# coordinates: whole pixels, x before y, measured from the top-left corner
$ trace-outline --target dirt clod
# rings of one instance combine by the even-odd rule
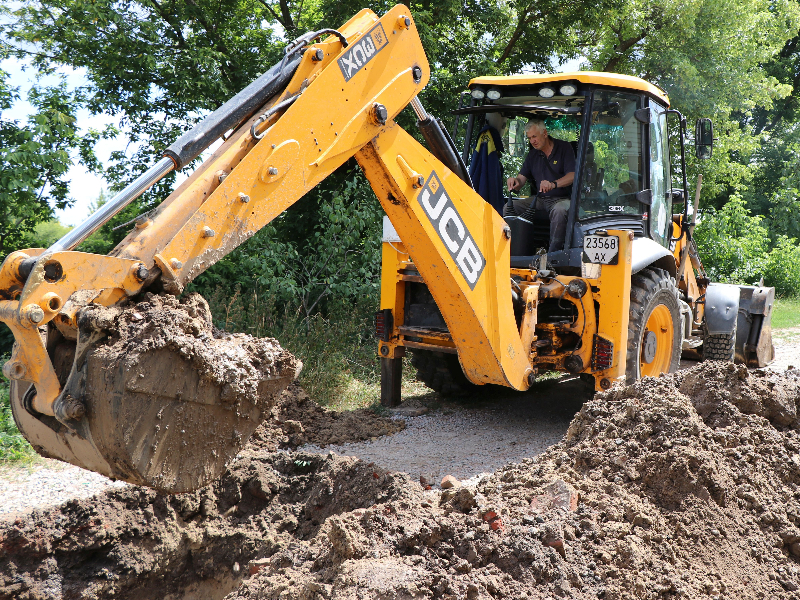
[[[137,488],[107,493],[94,500],[75,502],[0,526],[0,598],[106,597],[113,590],[116,598],[163,597],[219,598],[229,591],[228,600],[392,598],[598,598],[615,599],[800,598],[800,422],[800,376],[747,371],[728,364],[706,363],[680,373],[609,390],[586,403],[574,419],[565,438],[540,457],[507,466],[473,486],[428,492],[409,478],[351,458],[304,453],[268,452],[263,442],[247,447],[219,482],[192,494],[168,497]],[[313,428],[300,418],[293,419],[307,435]]]
[[[257,429],[251,440],[252,444],[266,450],[273,451],[279,448],[294,449],[307,444],[319,447],[364,441],[379,436],[390,435],[404,429],[406,425],[403,420],[387,418],[369,409],[340,412],[327,409],[317,404],[298,384],[292,384],[280,397],[272,411],[272,418]]]

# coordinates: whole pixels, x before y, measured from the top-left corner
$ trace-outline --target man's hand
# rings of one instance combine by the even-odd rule
[[[508,191],[518,191],[526,183],[527,179],[521,175],[516,176],[508,178],[507,181]]]
[[[555,185],[552,181],[544,180],[540,183],[539,192],[541,193],[545,193],[555,189]]]

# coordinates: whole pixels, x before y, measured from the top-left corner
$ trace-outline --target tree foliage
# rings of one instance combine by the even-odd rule
[[[753,285],[763,278],[765,286],[774,286],[779,295],[794,296],[800,288],[800,248],[796,240],[779,234],[772,245],[764,217],[752,215],[741,195],[734,195],[720,211],[712,209],[704,214],[696,230],[696,237],[704,265],[713,281]]]
[[[94,131],[83,134],[79,131],[76,119],[76,111],[81,102],[80,93],[69,91],[65,83],[48,87],[33,87],[28,94],[28,100],[36,111],[23,123],[1,117],[4,110],[8,110],[18,97],[18,90],[8,85],[6,72],[0,71],[0,191],[0,258],[4,258],[7,253],[21,246],[37,225],[53,218],[54,209],[67,207],[71,201],[67,174],[74,162],[79,161],[91,170],[102,170],[91,148],[101,133]]]
[[[765,216],[772,234],[800,238],[800,30],[795,36],[787,41],[778,55],[764,65],[764,69],[779,81],[792,89],[789,95],[775,101],[771,107],[758,107],[750,113],[740,115],[742,127],[751,130],[761,143],[751,157],[743,157],[742,161],[750,164],[753,169],[752,183],[743,195],[754,212]]]

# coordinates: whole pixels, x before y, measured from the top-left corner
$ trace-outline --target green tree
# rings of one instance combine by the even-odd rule
[[[692,175],[702,170],[704,176],[703,203],[720,206],[732,191],[746,189],[752,174],[747,160],[735,160],[741,157],[749,157],[758,147],[758,138],[739,123],[738,115],[771,108],[776,100],[786,97],[792,89],[763,66],[778,54],[800,25],[800,5],[794,0],[654,0],[633,0],[608,13],[596,37],[584,50],[592,68],[636,75],[663,87],[669,94],[672,104],[686,115],[691,123],[698,117],[714,118],[716,138],[714,158],[699,165],[690,157]]]
[[[752,184],[744,195],[749,207],[756,213],[766,217],[771,232],[776,236],[783,235],[800,239],[800,31],[796,31],[796,35],[787,41],[778,55],[764,65],[764,69],[779,81],[791,87],[789,95],[775,101],[771,107],[762,107],[740,115],[742,127],[751,130],[761,143],[751,157],[744,157],[753,169]]]
[[[710,116],[716,119],[718,140],[714,159],[699,166],[691,162],[692,175],[702,169],[705,176],[703,204],[720,207],[733,192],[743,193],[753,173],[752,158],[761,143],[741,121],[746,116],[774,108],[793,88],[769,67],[798,29],[800,19],[797,0],[600,0],[592,4],[576,0],[508,0],[501,2],[450,0],[423,0],[410,5],[432,68],[431,81],[420,97],[433,114],[446,115],[472,75],[507,74],[528,70],[550,70],[551,61],[584,56],[593,68],[640,75],[667,89],[674,105],[689,117]],[[117,115],[131,137],[130,152],[115,153],[107,175],[112,192],[156,161],[162,149],[206,113],[215,108],[279,59],[284,43],[298,32],[343,24],[365,5],[346,0],[34,0],[18,8],[3,32],[18,54],[44,70],[60,65],[85,68],[90,82],[85,96],[90,110]],[[266,237],[300,261],[314,258],[313,244],[295,245],[297,240],[312,240],[328,216],[327,209],[339,188],[352,178],[346,166],[279,218]],[[110,245],[119,241],[127,231],[111,229],[155,205],[170,192],[175,178],[167,177],[140,200],[115,218],[104,231]],[[232,257],[208,276],[252,276]],[[400,124],[413,131],[413,115],[409,109],[400,116]],[[366,4],[380,15],[393,3],[373,1]],[[364,211],[357,203],[349,203],[343,210]],[[356,250],[367,238],[350,239]],[[793,205],[787,200],[785,214],[790,214]]]
[[[773,246],[764,217],[753,215],[740,195],[733,195],[728,203],[720,210],[711,209],[706,211],[696,229],[696,236],[702,260],[712,280],[741,284],[753,284],[763,278],[765,285],[775,287],[778,294],[785,296],[796,296],[800,288],[800,247],[795,239],[780,235],[776,237]]]
[[[27,235],[24,244],[26,247],[35,248],[48,248],[73,228],[65,226],[55,219],[38,222],[31,233]]]
[[[95,142],[101,134],[95,130],[84,134],[79,131],[75,114],[82,100],[80,92],[69,92],[65,83],[50,87],[33,87],[27,96],[35,111],[24,124],[2,117],[2,112],[8,110],[19,97],[19,91],[8,84],[8,74],[0,70],[0,191],[0,258],[4,258],[7,253],[21,246],[39,223],[51,220],[55,208],[64,208],[71,203],[67,173],[77,159],[91,171],[101,171],[100,166],[92,150]]]

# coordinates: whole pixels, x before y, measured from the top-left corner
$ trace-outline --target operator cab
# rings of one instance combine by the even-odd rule
[[[511,267],[526,268],[539,263],[539,257],[549,246],[550,226],[548,211],[534,202],[524,216],[513,213],[505,179],[517,175],[530,147],[523,128],[529,119],[543,120],[551,137],[569,141],[576,156],[575,178],[572,187],[564,247],[547,255],[547,265],[564,274],[581,274],[584,236],[608,229],[632,230],[637,238],[646,237],[667,248],[671,238],[673,194],[670,179],[670,157],[666,119],[669,101],[664,91],[638,78],[610,73],[577,72],[552,75],[525,75],[505,77],[484,77],[472,79],[455,112],[454,138],[464,140],[463,159],[470,162],[478,135],[488,123],[504,123],[503,150],[497,157],[502,165],[502,192],[505,196],[504,216],[512,229]],[[533,201],[537,190],[532,188],[526,195]]]

